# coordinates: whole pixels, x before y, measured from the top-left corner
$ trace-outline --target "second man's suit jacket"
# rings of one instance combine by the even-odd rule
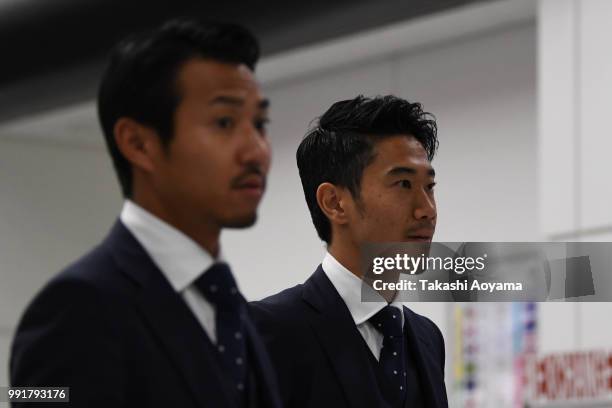
[[[257,302],[251,303],[253,317],[267,346],[277,371],[283,404],[289,408],[300,407],[369,408],[388,406],[377,385],[377,380],[372,369],[372,357],[346,305],[320,265],[312,276],[304,283]],[[404,307],[405,325],[407,333],[407,342],[413,353],[422,386],[425,406],[429,408],[444,408],[448,407],[444,378],[444,366],[445,360],[444,341],[440,331],[432,321]],[[410,401],[406,401],[406,406],[410,406]]]

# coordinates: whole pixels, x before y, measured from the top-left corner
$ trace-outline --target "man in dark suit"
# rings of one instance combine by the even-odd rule
[[[127,39],[114,48],[99,89],[98,110],[105,137],[125,198],[124,208],[105,241],[50,281],[29,305],[20,322],[12,346],[10,373],[12,386],[69,386],[70,407],[280,407],[274,372],[264,346],[248,314],[247,306],[220,251],[219,238],[222,228],[244,228],[254,224],[270,161],[270,147],[266,135],[267,103],[253,75],[260,49],[255,38],[240,26],[175,20],[153,31]]]
[[[445,349],[441,332],[432,321],[415,313],[395,300],[395,293],[382,295],[367,286],[380,301],[363,302],[360,263],[360,245],[369,242],[430,242],[435,229],[436,209],[433,190],[435,174],[430,163],[437,147],[436,124],[420,106],[392,96],[370,98],[360,97],[335,103],[320,119],[318,126],[308,133],[297,150],[297,162],[307,204],[319,237],[327,243],[327,254],[312,276],[304,283],[252,304],[253,316],[267,345],[278,373],[282,400],[287,407],[447,407],[444,373]]]

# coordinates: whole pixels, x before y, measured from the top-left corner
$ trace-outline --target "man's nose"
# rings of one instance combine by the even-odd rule
[[[435,199],[425,190],[421,190],[417,195],[416,203],[414,211],[414,215],[415,219],[420,220],[431,220],[436,218],[437,214]]]
[[[269,142],[264,133],[253,124],[252,123],[245,126],[242,131],[241,145],[238,153],[239,161],[245,165],[256,165],[262,168],[266,172],[269,165],[271,153]]]

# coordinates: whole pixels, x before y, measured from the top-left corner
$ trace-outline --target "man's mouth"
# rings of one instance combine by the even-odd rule
[[[406,240],[409,242],[431,242],[433,237],[434,231],[432,230],[424,230],[422,231],[417,231],[406,236]]]
[[[243,178],[237,183],[235,184],[234,188],[239,191],[253,197],[261,197],[265,189],[265,178],[260,175],[253,174]]]

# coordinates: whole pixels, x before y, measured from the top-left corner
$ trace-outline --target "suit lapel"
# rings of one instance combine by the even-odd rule
[[[439,384],[444,381],[443,374],[437,368],[439,364],[439,357],[433,354],[426,334],[421,333],[420,327],[413,312],[404,306],[404,311],[405,321],[408,326],[407,335],[407,340],[408,346],[413,348],[415,360],[423,388],[423,393],[427,407],[447,408],[448,406],[444,397],[446,393],[444,389],[440,390]]]
[[[320,266],[304,284],[303,299],[315,309],[317,313],[308,313],[307,316],[325,351],[347,398],[351,407],[380,407],[384,400],[378,389],[377,380],[369,362],[361,336],[355,325],[348,309]]]
[[[157,337],[191,392],[197,406],[217,406],[232,407],[236,406],[229,386],[222,376],[222,371],[213,353],[214,347],[205,332],[181,297],[175,292],[161,272],[138,242],[121,223],[117,221],[105,243],[109,247],[122,270],[129,278],[137,283],[139,287],[135,296],[135,303],[153,333]]]

